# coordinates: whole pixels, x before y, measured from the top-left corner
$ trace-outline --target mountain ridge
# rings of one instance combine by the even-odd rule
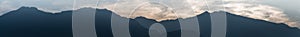
[[[69,12],[69,11],[73,11],[73,10],[66,10],[66,11],[62,11],[57,13],[50,13],[50,12],[45,12],[45,11],[42,11],[35,7],[26,7],[26,6],[22,6],[22,7],[20,7],[19,9],[16,10],[13,10],[13,11],[21,10],[21,9],[32,9],[32,10],[37,10],[45,13],[48,13],[48,14],[59,14],[59,13],[63,13],[63,12]],[[108,9],[97,9],[97,8],[92,8],[92,7],[84,7],[79,9],[83,9],[83,8],[92,8],[92,9],[96,9],[96,12],[97,10],[108,10]],[[236,15],[236,14],[233,14],[228,12],[222,11],[221,12],[225,12],[226,14],[232,14],[232,15]],[[206,11],[204,13],[209,13],[208,11]],[[178,18],[178,19],[183,19],[183,18]],[[112,13],[117,14],[111,11]],[[202,14],[199,14],[199,15],[195,15],[198,16]],[[127,18],[127,17],[123,17],[123,18]],[[130,18],[130,19],[134,19],[134,18]],[[189,19],[189,18],[185,18],[185,19]],[[260,19],[256,19],[256,20],[260,20]],[[244,16],[241,16],[241,17],[244,17]],[[249,17],[246,17],[246,18],[249,18]],[[151,19],[151,20],[154,20],[154,19]],[[265,21],[265,20],[262,20],[262,21]],[[266,22],[269,22],[269,21],[266,21]],[[77,10],[79,10],[78,8]],[[11,10],[10,12],[12,12]],[[143,17],[144,19],[145,17]],[[252,17],[251,19],[253,19]],[[164,20],[165,22],[166,20]],[[120,15],[117,15],[120,16]],[[139,16],[142,17],[142,16]],[[138,17],[135,17],[138,18]],[[189,17],[192,18],[192,17]],[[177,20],[177,19],[174,19]],[[110,10],[109,11],[110,11]],[[220,11],[219,11],[220,12]],[[5,14],[4,15],[5,15]],[[239,16],[239,15],[238,15]],[[1,17],[1,16],[0,16]],[[279,24],[279,23],[278,24]]]
[[[45,11],[42,11],[35,7],[26,7],[26,6],[20,7],[19,9],[15,10],[9,12],[14,12],[14,11],[22,10],[23,9],[27,10],[27,9],[30,9],[31,10],[39,11],[47,14],[51,14],[51,15],[59,14],[64,12],[72,12],[73,10],[62,11],[58,13],[50,13],[50,12],[45,12]],[[96,11],[99,11],[99,10],[107,10],[107,11],[110,11],[111,13],[116,14],[117,14],[107,9],[97,9],[98,8],[84,7],[84,8],[80,8],[81,9],[87,8],[87,9],[96,9]],[[238,16],[240,15],[233,14],[228,12],[222,11],[221,12],[225,12],[227,14]],[[254,20],[260,20],[261,21],[269,22],[270,21],[260,20],[260,19],[254,19]],[[243,17],[243,18],[249,18],[249,19],[253,19],[254,18],[244,17],[244,16],[240,16],[240,17]],[[146,20],[148,18],[142,17],[141,15],[140,17],[136,17],[136,18],[145,18]],[[208,14],[212,14],[207,11],[204,12],[203,14],[209,13]],[[291,27],[285,24],[285,26],[288,26],[289,28],[296,28],[296,27]],[[172,21],[172,20],[164,20],[160,22],[163,22],[163,21]],[[189,19],[194,17],[190,17],[190,18],[184,18],[184,19]],[[275,24],[284,24],[284,23],[275,23]],[[179,18],[174,20],[183,19],[183,18]],[[196,17],[196,16],[199,16],[202,15],[202,14],[199,14],[199,15],[194,16]],[[135,19],[135,18],[128,18],[128,19]],[[4,14],[4,17],[8,13]],[[154,20],[154,19],[149,19],[149,20]],[[122,17],[122,18],[126,18],[126,17]],[[270,23],[273,23],[273,22],[270,22]],[[77,10],[79,10],[78,8]],[[119,17],[120,15],[118,15]],[[220,11],[219,12],[220,12]],[[1,17],[1,16],[0,17]],[[157,22],[157,21],[156,21]]]
[[[21,10],[15,10],[10,12],[5,15],[0,17],[0,37],[72,37],[72,26],[72,11],[62,11],[61,13],[53,14],[49,14],[45,12],[38,10],[34,8],[28,8],[24,7],[26,8],[21,8]],[[228,13],[226,13],[227,15],[227,21],[228,28],[227,37],[299,37],[300,31],[300,29],[293,28],[281,23],[274,23],[266,21],[249,18],[241,16]],[[178,20],[168,20],[160,22],[155,22],[155,20],[149,19],[147,19],[143,17],[139,17],[135,19],[123,18],[121,19],[129,19],[130,21],[130,31],[132,36],[135,37],[148,37],[147,34],[147,27],[148,27],[153,23],[160,23],[166,26],[168,33],[168,37],[180,37],[180,26]],[[100,37],[113,37],[112,33],[111,32],[111,25],[110,27],[111,21],[111,17],[107,17],[115,13],[106,9],[97,9],[96,12],[96,27],[97,35]],[[211,27],[211,23],[210,14],[212,13],[205,12],[204,13],[196,16],[198,19],[200,25],[201,37],[210,37]],[[94,9],[92,8],[86,8],[89,9]],[[15,36],[15,35],[19,35],[20,36]],[[117,16],[120,17],[122,16]],[[185,20],[187,19],[182,19]],[[142,21],[137,21],[140,20]]]

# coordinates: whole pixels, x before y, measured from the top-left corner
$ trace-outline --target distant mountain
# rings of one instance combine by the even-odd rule
[[[63,11],[60,13],[56,13],[54,14],[41,11],[34,7],[21,7],[20,9],[12,11],[2,16],[0,16],[0,37],[72,37],[72,11]],[[288,26],[284,24],[280,24],[259,20],[249,18],[227,13],[227,37],[300,37],[300,29],[288,27]],[[181,36],[180,31],[181,33],[180,28],[179,21],[177,20],[170,20],[159,22],[154,21],[156,20],[147,19],[143,17],[138,17],[135,19],[130,19],[130,32],[132,37],[149,37],[148,32],[148,28],[151,24],[156,23],[160,23],[165,26],[168,32],[168,37],[179,37]],[[96,16],[95,20],[96,24],[96,29],[98,37],[113,37],[111,29],[111,19],[110,15],[115,14],[109,10],[105,9],[97,9],[96,12]],[[201,37],[210,37],[211,35],[211,24],[210,13],[206,12],[202,14],[197,16],[199,22],[201,34]],[[90,9],[88,8],[83,8],[86,9]],[[124,19],[128,19],[126,18],[121,18]],[[137,21],[137,20],[141,20],[142,21]],[[216,13],[211,13],[214,14]]]
[[[17,10],[13,11],[12,11],[2,16],[0,16],[0,37],[72,37],[72,23],[71,12],[73,11],[63,11],[63,13],[55,14],[48,13],[41,11],[34,7],[22,7]]]

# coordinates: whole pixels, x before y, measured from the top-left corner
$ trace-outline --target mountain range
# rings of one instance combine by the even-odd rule
[[[7,13],[2,16],[0,16],[0,37],[73,37],[72,34],[72,10],[68,11],[63,11],[60,13],[49,13],[36,9],[38,8],[32,7],[22,7],[18,9]],[[274,23],[261,20],[254,19],[241,16],[229,13],[226,13],[227,17],[227,33],[226,37],[300,37],[300,29],[295,28],[287,26],[286,24],[278,23]],[[180,32],[180,25],[178,20],[168,20],[160,22],[156,22],[155,20],[149,19],[142,17],[138,17],[134,19],[130,19],[129,24],[130,24],[130,32],[132,37],[149,37],[148,30],[149,30],[147,27],[154,23],[160,23],[165,26],[166,26],[168,37],[179,37],[181,36]],[[96,9],[96,15],[95,22],[97,34],[98,37],[113,37],[111,26],[111,17],[107,17],[115,13],[109,10],[105,9]],[[212,13],[204,12],[205,13],[196,16],[197,20],[199,23],[201,33],[200,37],[211,37],[211,23],[210,14],[214,14],[216,13]],[[94,9],[92,8],[83,8],[86,9]],[[130,18],[121,18],[124,19],[128,19]],[[141,21],[136,21],[138,20],[143,20]]]

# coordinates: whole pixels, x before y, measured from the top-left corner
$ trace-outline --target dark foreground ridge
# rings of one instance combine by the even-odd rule
[[[63,11],[60,13],[54,14],[41,11],[34,7],[21,7],[20,9],[12,11],[2,16],[0,16],[0,37],[72,37],[72,11]],[[259,20],[249,18],[227,13],[227,37],[300,37],[300,30],[296,28],[292,28],[284,24],[280,24]],[[148,29],[151,24],[155,23],[159,23],[163,24],[166,28],[168,36],[169,37],[180,37],[180,28],[179,21],[177,20],[170,20],[159,22],[154,21],[156,20],[147,19],[143,17],[139,17],[135,19],[130,19],[130,32],[132,37],[149,37],[148,33]],[[111,18],[110,16],[115,13],[105,9],[97,9],[96,12],[96,29],[98,37],[113,37],[111,29]],[[210,37],[211,29],[211,24],[210,13],[206,12],[197,16],[199,23],[200,27],[201,37]],[[93,9],[91,8],[83,8],[86,9]],[[124,18],[122,19],[126,19],[128,18]]]

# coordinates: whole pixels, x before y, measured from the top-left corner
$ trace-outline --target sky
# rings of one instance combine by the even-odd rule
[[[284,23],[292,27],[296,27],[300,28],[300,23],[299,25],[300,19],[300,5],[296,4],[300,4],[300,0],[0,0],[0,16],[10,11],[16,10],[17,9],[23,6],[30,7],[36,7],[40,10],[51,13],[58,13],[62,11],[71,10],[75,10],[86,7],[89,7],[101,9],[106,9],[110,10],[119,15],[123,17],[130,18],[141,17],[145,17],[149,19],[153,19],[157,21],[170,20],[178,19],[179,18],[184,18],[182,19],[193,17],[202,13],[205,11],[213,12],[216,11],[226,11],[230,13],[247,17],[257,19],[273,22],[278,23]]]
[[[287,16],[292,20],[297,21],[295,22],[300,22],[300,14],[299,16],[300,12],[299,9],[300,11],[300,5],[297,4],[300,4],[300,0],[264,0],[261,2],[260,3],[273,6],[278,8],[282,9]]]

